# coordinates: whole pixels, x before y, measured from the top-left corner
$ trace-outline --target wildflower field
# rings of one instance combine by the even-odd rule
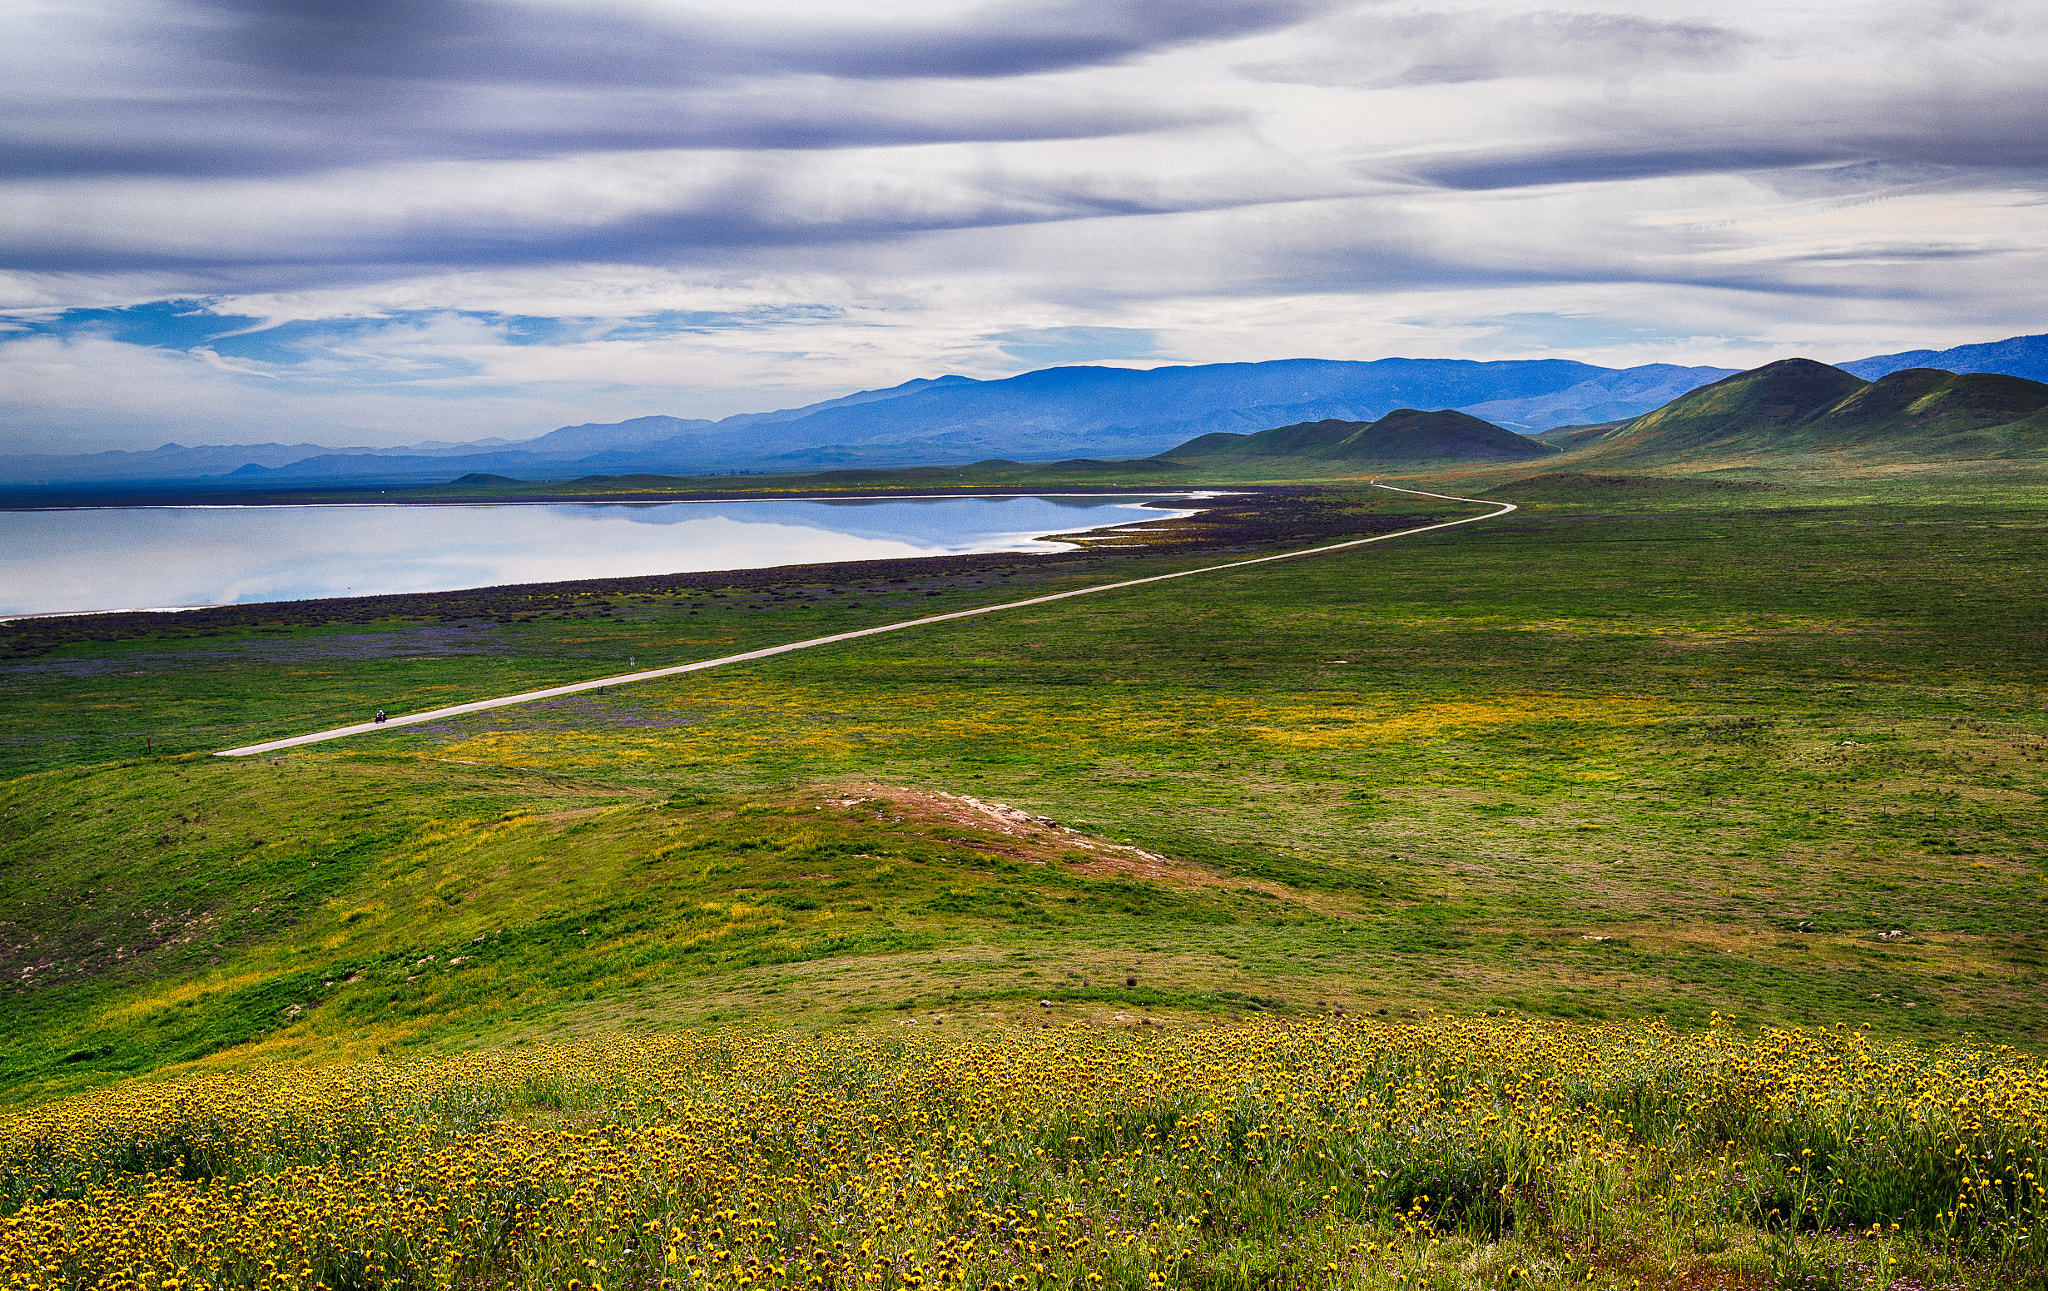
[[[1844,1030],[1677,1034],[1655,1023],[1599,1026],[1443,1017],[1403,1024],[1323,1018],[1156,1032],[1020,1029],[983,1037],[794,1039],[730,1034],[485,1051],[434,1061],[252,1071],[94,1093],[0,1120],[0,1285],[49,1291],[190,1291],[197,1288],[1119,1287],[1823,1286],[1845,1288],[2048,1286],[2048,1193],[2036,1177],[2048,1144],[2048,1066],[2007,1049],[1915,1049]]]

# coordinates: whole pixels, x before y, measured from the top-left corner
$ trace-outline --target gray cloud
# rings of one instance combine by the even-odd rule
[[[2048,90],[2033,79],[1979,69],[1976,84],[1939,86],[1759,84],[1739,99],[1699,102],[1686,93],[1643,94],[1635,104],[1555,108],[1541,117],[1547,135],[1499,145],[1448,149],[1374,170],[1456,190],[1510,189],[1561,183],[1595,183],[1675,176],[1820,168],[1811,175],[1773,180],[1789,192],[1903,191],[1994,182],[2040,183],[2048,163]]]
[[[1304,57],[1251,65],[1246,72],[1263,79],[1314,85],[1377,87],[1467,83],[1520,75],[1615,76],[1673,66],[1727,66],[1756,45],[1755,38],[1726,26],[1658,20],[1634,14],[1551,11],[1503,13],[1475,10],[1427,12],[1377,12],[1349,15],[1325,25],[1327,47]]]
[[[223,47],[235,63],[300,83],[332,78],[480,82],[671,85],[740,76],[810,74],[863,79],[1008,77],[1096,66],[1191,42],[1233,37],[1300,20],[1327,5],[1310,0],[1032,0],[988,4],[950,22],[743,22],[679,10],[657,18],[643,11],[562,8],[463,0],[194,0],[232,23]]]
[[[1421,182],[1452,189],[1475,190],[1507,189],[1566,183],[1593,183],[1735,171],[1740,172],[1800,166],[1842,159],[1841,144],[1831,141],[1777,143],[1766,139],[1731,138],[1685,142],[1628,139],[1451,152],[1407,165],[1404,173]]]
[[[786,85],[654,93],[526,93],[517,113],[501,114],[497,93],[424,92],[340,109],[288,97],[237,119],[203,105],[175,104],[82,133],[71,120],[47,124],[17,117],[14,138],[0,145],[0,178],[118,175],[217,178],[290,175],[354,166],[441,159],[520,160],[577,153],[664,150],[817,150],[960,142],[1005,142],[1089,138],[1199,124],[1220,114],[1149,104],[1110,92],[1062,98],[1029,90],[995,91],[926,86],[891,103],[815,81]]]
[[[342,165],[436,158],[517,158],[596,150],[813,148],[1094,137],[1156,128],[1214,116],[1097,90],[1065,97],[1042,91],[916,85],[901,95],[877,96],[878,82],[993,82],[1117,63],[1146,53],[1288,24],[1323,6],[1324,0],[1210,0],[1164,5],[1139,0],[997,3],[949,21],[790,24],[603,6],[581,8],[474,0],[189,0],[162,8],[119,34],[152,57],[121,57],[118,69],[66,68],[44,84],[16,90],[0,145],[0,176],[112,174],[240,176],[318,171]],[[90,35],[55,26],[21,32],[22,43],[85,44],[121,20],[118,11]],[[80,82],[108,80],[103,96]]]

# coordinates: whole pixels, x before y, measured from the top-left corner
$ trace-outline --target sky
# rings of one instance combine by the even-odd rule
[[[1067,362],[1144,366],[1303,357],[1573,358],[1615,366],[1663,362],[1744,367],[1794,354],[1832,361],[2044,331],[2039,288],[2048,276],[2048,6],[2033,0],[1716,0],[1715,4],[1194,0],[15,0],[0,10],[0,453],[271,442],[359,445],[529,437],[568,423],[769,410],[951,372],[985,379]]]

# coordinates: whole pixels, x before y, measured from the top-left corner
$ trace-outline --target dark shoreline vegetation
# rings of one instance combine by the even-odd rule
[[[644,666],[1418,525],[1474,509],[1340,482],[1257,488],[1149,536],[1100,535],[1075,552],[842,565],[0,624],[7,721],[0,800],[0,1089],[19,1108],[114,1085],[6,1132],[69,1133],[95,1115],[140,1156],[100,1166],[105,1215],[147,1169],[182,1176],[196,1203],[307,1168],[322,1189],[398,1167],[282,1141],[255,1165],[211,1144],[206,1098],[239,1108],[287,1064],[290,1090],[454,1071],[387,1132],[340,1103],[334,1133],[377,1135],[406,1161],[512,1141],[619,1171],[668,1129],[739,1052],[821,1063],[814,1091],[861,1105],[956,1062],[1044,1073],[1166,1065],[1154,1102],[1079,1095],[1043,1125],[948,1106],[909,1126],[860,1132],[847,1177],[889,1178],[891,1154],[1060,1131],[956,1207],[826,1223],[805,1201],[734,1243],[744,1188],[567,1221],[578,1173],[462,1256],[464,1276],[518,1286],[616,1285],[660,1246],[620,1236],[658,1218],[707,1285],[772,1266],[821,1286],[872,1286],[830,1244],[897,1232],[881,1286],[933,1285],[945,1267],[1029,1285],[1416,1286],[2039,1286],[2040,1051],[2048,1044],[2048,514],[2032,478],[1748,480],[1519,471],[1511,464],[1412,485],[1524,505],[1485,525],[1044,606],[250,760],[207,757],[216,748]],[[981,1215],[1045,1207],[1084,1198],[1091,1246],[1009,1265],[960,1254]],[[330,1286],[432,1285],[422,1238],[322,1274]],[[1202,1178],[1146,1156],[1177,1135],[1231,1163]],[[1939,1095],[1946,1111],[1905,1153],[1867,1149]],[[1978,1161],[1992,1187],[1902,1165],[1937,1149]],[[1109,1235],[1193,1223],[1170,1261]],[[1316,1101],[1337,1088],[1389,1102],[1355,1126]],[[1235,1055],[1222,1085],[1178,1067],[1179,1047]],[[1601,1049],[1666,1056],[1599,1076],[1568,1074]],[[1868,1061],[1900,1092],[1841,1111]],[[1322,1063],[1357,1051],[1375,1074],[1332,1081]],[[1786,1172],[1809,1149],[1852,1187]],[[376,1065],[488,1048],[470,1067]],[[1414,1132],[1413,1180],[1377,1183]],[[1563,1138],[1512,1137],[1556,1107]],[[129,1077],[219,1079],[186,1095]],[[1786,1104],[1804,1074],[1847,1082]]]

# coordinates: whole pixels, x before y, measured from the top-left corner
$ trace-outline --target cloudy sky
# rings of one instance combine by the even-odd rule
[[[2032,0],[1757,0],[1427,4],[1333,0],[12,0],[0,21],[0,452],[268,441],[370,444],[533,435],[569,422],[762,410],[948,372],[988,378],[1069,361],[1140,365],[1295,357],[1571,357],[1620,366],[1654,360],[1744,366],[1794,353],[1831,360],[2040,332],[2048,224],[2048,7]]]

